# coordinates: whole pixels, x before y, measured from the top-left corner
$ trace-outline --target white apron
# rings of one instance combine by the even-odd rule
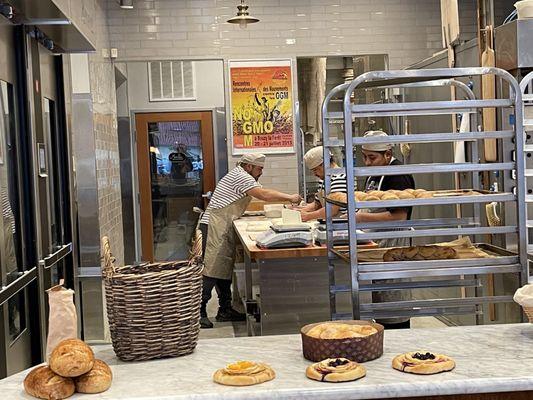
[[[233,225],[233,221],[241,217],[248,206],[252,198],[251,196],[247,196],[238,200],[223,208],[210,210],[206,248],[204,258],[204,264],[203,275],[208,277],[220,279],[231,280],[234,266],[236,241]]]

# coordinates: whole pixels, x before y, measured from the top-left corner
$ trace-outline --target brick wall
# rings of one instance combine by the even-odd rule
[[[100,236],[107,235],[110,239],[116,257],[119,265],[123,263],[124,255],[120,178],[120,172],[116,115],[115,82],[114,68],[110,60],[102,57],[102,48],[109,49],[109,34],[106,22],[106,0],[95,1],[96,41],[97,52],[89,56],[89,68],[91,88],[93,103],[93,113],[96,159],[96,165]]]

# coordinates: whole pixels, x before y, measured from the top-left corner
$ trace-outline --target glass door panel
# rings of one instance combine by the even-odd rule
[[[148,124],[150,161],[152,205],[154,256],[156,260],[173,260],[186,259],[189,251],[189,246],[195,230],[198,214],[193,212],[193,207],[202,207],[203,179],[203,163],[200,121],[187,121],[157,122]]]

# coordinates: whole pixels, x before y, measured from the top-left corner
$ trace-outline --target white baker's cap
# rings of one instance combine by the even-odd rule
[[[259,153],[247,153],[249,154],[244,154],[239,161],[239,164],[244,163],[256,166],[264,167],[266,159],[266,155]]]
[[[304,156],[304,161],[307,168],[311,170],[317,167],[323,163],[323,146],[319,146],[313,148],[306,152]]]
[[[368,143],[361,146],[363,150],[379,152],[390,150],[393,148],[393,145],[389,143]],[[364,136],[365,138],[378,137],[388,137],[388,134],[386,132],[379,130],[375,131],[369,131],[365,132]]]

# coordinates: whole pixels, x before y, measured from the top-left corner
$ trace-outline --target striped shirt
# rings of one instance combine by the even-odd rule
[[[239,200],[245,197],[247,191],[253,188],[261,186],[255,179],[240,166],[237,166],[222,178],[218,183],[210,200],[209,204],[204,213],[199,223],[209,224],[210,209],[219,209],[227,206],[234,202]]]
[[[343,193],[347,193],[347,186],[346,175],[344,174],[339,174],[337,175],[332,175],[331,178],[330,189],[330,193],[340,192]],[[324,190],[324,183],[323,180],[320,184],[318,192],[315,196],[315,201],[316,201],[320,202],[318,194],[319,193]]]

